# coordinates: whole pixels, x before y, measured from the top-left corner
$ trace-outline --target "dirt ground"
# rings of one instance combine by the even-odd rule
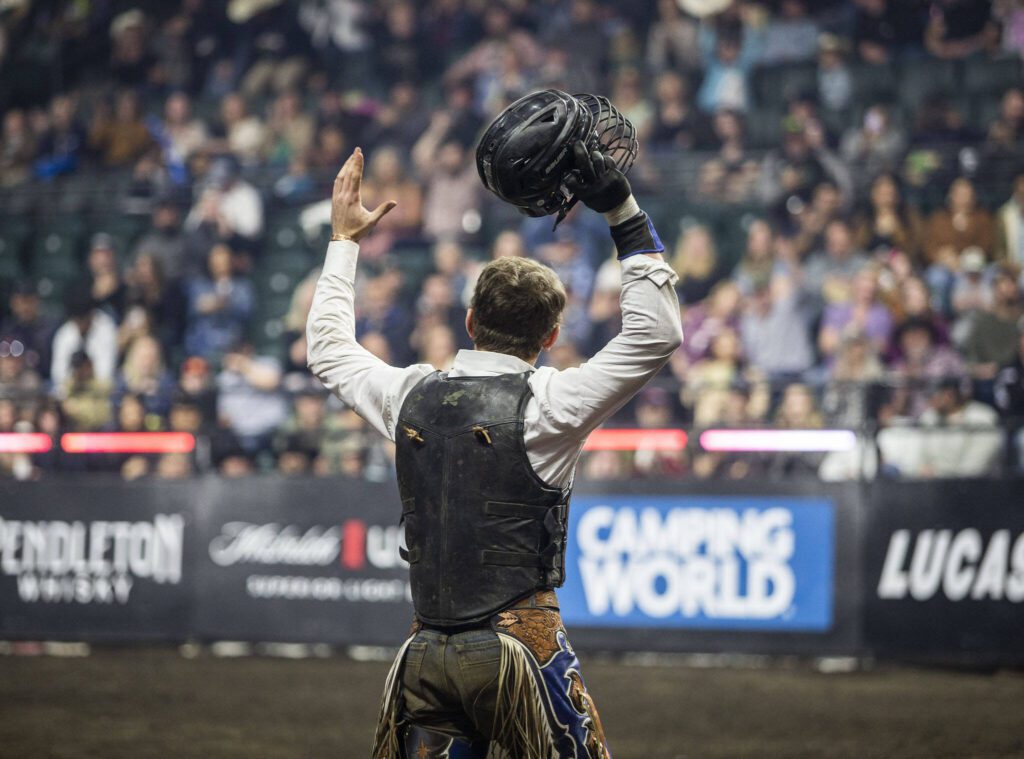
[[[171,649],[96,650],[87,658],[0,656],[0,757],[16,758],[107,759],[165,757],[365,758],[387,664],[354,661],[345,657],[294,660],[252,657],[237,659],[183,658]],[[804,665],[758,669],[636,666],[584,657],[584,673],[601,711],[615,759],[719,757],[1024,757],[1024,672],[986,674],[888,667],[846,674],[823,675]]]

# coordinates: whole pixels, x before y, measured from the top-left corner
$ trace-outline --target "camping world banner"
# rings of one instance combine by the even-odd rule
[[[567,554],[567,583],[560,593],[563,617],[568,625],[599,627],[636,627],[825,632],[832,626],[833,610],[835,507],[831,500],[799,497],[744,497],[608,495],[574,497],[570,511],[570,536]]]

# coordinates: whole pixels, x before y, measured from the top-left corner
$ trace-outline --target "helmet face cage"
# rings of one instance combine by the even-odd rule
[[[593,116],[593,124],[591,130],[595,148],[614,161],[617,168],[624,173],[628,172],[637,157],[638,145],[635,127],[606,97],[583,93],[574,95]]]
[[[571,149],[576,140],[583,140],[589,150],[598,150],[610,157],[619,171],[628,172],[637,157],[638,146],[635,127],[604,97],[587,94],[568,95],[555,89],[532,94],[513,104],[497,117],[482,139],[477,152],[478,169],[486,187],[504,200],[516,205],[523,214],[534,216],[557,214],[556,226],[574,205],[577,199],[565,186],[565,181],[571,173]],[[535,170],[536,161],[526,162],[523,172],[519,174],[514,191],[497,180],[496,175],[504,170],[513,168],[501,160],[503,137],[491,138],[492,130],[511,127],[507,116],[526,99],[555,95],[566,105],[564,128],[555,144],[547,143],[543,152],[560,157],[569,154],[568,167],[560,170],[561,175],[543,175]]]

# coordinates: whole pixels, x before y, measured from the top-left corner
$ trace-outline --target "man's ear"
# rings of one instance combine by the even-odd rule
[[[560,324],[557,324],[542,344],[542,349],[547,350],[551,348],[556,343],[560,333]]]
[[[466,313],[465,322],[465,327],[468,335],[471,339],[474,339],[473,314],[473,309],[469,308]]]

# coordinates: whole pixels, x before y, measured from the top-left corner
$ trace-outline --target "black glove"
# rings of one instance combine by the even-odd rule
[[[565,180],[565,186],[588,207],[600,213],[606,213],[615,209],[628,199],[631,194],[631,187],[625,175],[616,168],[613,160],[596,150],[589,153],[583,141],[577,141],[573,146],[573,154],[575,169]]]

